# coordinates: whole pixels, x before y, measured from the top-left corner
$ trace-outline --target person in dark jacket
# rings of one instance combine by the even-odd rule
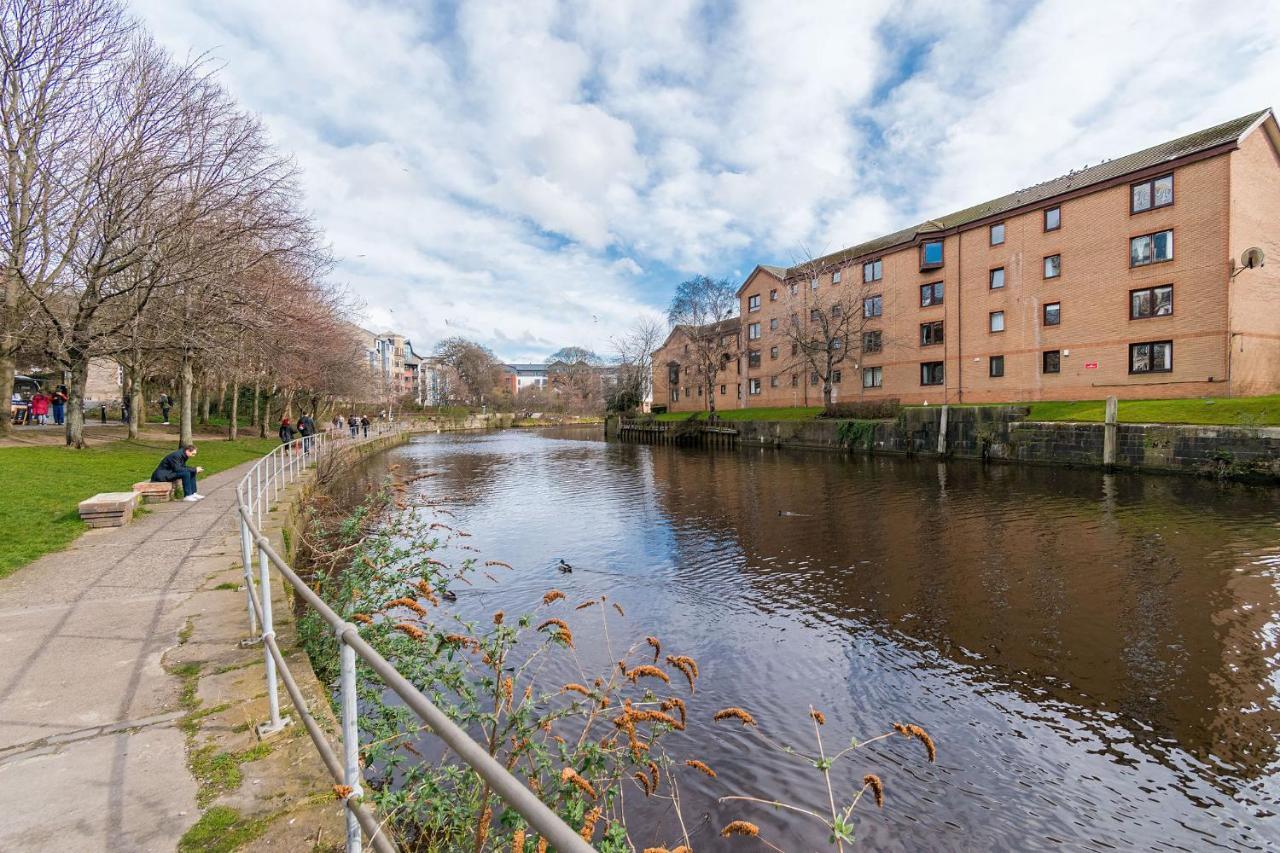
[[[52,407],[55,423],[57,425],[64,425],[66,404],[69,398],[69,393],[67,387],[63,384],[59,384],[53,393],[52,398]]]
[[[195,445],[185,445],[165,456],[151,476],[151,481],[171,483],[177,480],[182,480],[185,503],[203,500],[204,496],[197,492],[196,475],[203,472],[203,467],[192,467],[187,464],[188,460],[198,454]]]
[[[288,417],[282,419],[278,433],[282,444],[287,444],[295,439],[296,432]]]
[[[303,439],[303,453],[309,453],[313,442],[311,436],[315,435],[316,429],[315,424],[310,415],[304,412],[299,419],[297,424],[298,430]]]
[[[370,424],[371,423],[367,415],[361,416],[360,423],[364,437],[367,438]]]
[[[167,393],[161,393],[158,401],[161,412],[164,426],[170,424],[171,399]]]
[[[348,421],[349,430],[351,438],[356,438],[359,430],[359,417],[353,413],[349,416]]]

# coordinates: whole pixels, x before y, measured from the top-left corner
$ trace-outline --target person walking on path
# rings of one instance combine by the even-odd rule
[[[167,393],[161,393],[158,402],[161,412],[164,425],[169,425],[170,419],[171,400]]]
[[[354,413],[348,419],[349,430],[351,438],[356,438],[358,433],[360,420]]]
[[[363,431],[363,435],[366,439],[368,436],[370,421],[367,415],[361,417],[360,422],[361,427]]]
[[[130,422],[131,406],[128,396],[121,400],[121,421],[126,424]]]
[[[288,445],[296,436],[296,431],[289,419],[286,417],[281,421],[278,433],[282,444]]]
[[[316,431],[315,423],[309,414],[304,412],[298,420],[298,431],[302,437],[303,453],[310,453],[313,441],[312,437]]]
[[[151,482],[164,482],[171,483],[177,480],[182,481],[185,502],[196,502],[205,498],[197,492],[196,476],[204,471],[202,467],[192,467],[187,464],[188,460],[198,454],[195,445],[187,445],[166,455],[151,476]]]
[[[36,424],[41,425],[46,425],[50,402],[50,397],[45,395],[43,391],[37,391],[30,400],[30,410]]]
[[[69,392],[65,384],[59,384],[56,388],[51,397],[51,402],[55,425],[64,425],[65,417],[65,407],[69,397]]]

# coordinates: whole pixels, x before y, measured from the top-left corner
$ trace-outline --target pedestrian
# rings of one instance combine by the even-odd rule
[[[169,425],[170,419],[171,399],[167,393],[161,393],[158,402],[161,410],[163,425]]]
[[[311,450],[313,441],[312,437],[316,431],[315,422],[308,413],[304,412],[298,420],[298,431],[302,437],[303,452],[308,454]]]
[[[354,413],[348,419],[349,430],[351,438],[356,438],[358,432],[360,420]]]
[[[43,391],[38,390],[31,398],[30,405],[31,416],[34,418],[36,424],[41,425],[46,425],[48,412],[50,403],[50,397],[45,395]]]
[[[363,432],[364,437],[367,438],[370,424],[370,419],[366,415],[361,417],[360,422]]]
[[[204,471],[203,467],[192,467],[187,464],[188,460],[198,454],[195,445],[185,445],[165,456],[151,476],[151,482],[166,482],[170,483],[179,480],[183,483],[184,502],[195,502],[205,498],[197,492],[196,476]]]
[[[281,421],[278,433],[282,444],[287,445],[294,440],[296,433],[295,429],[291,423],[289,418],[285,417]]]
[[[131,408],[129,399],[127,397],[121,400],[121,419],[122,423],[129,423],[130,421]]]
[[[65,384],[59,384],[56,388],[52,395],[52,407],[55,425],[64,425],[65,417],[65,407],[69,397],[69,393]]]

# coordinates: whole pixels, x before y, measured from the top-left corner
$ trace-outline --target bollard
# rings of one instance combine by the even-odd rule
[[[947,451],[947,435],[949,407],[946,403],[941,408],[939,424],[937,451],[939,455],[946,455]]]
[[[1110,395],[1106,400],[1106,405],[1104,426],[1103,465],[1109,468],[1116,465],[1118,437],[1118,398]]]
[[[348,799],[361,797],[363,793],[360,783],[358,713],[356,686],[356,651],[345,641],[344,636],[348,629],[356,630],[349,624],[344,624],[336,631],[340,652],[340,678],[344,782],[351,790]],[[354,811],[348,806],[346,810],[347,839],[346,844],[347,853],[360,853],[362,844],[361,830]]]

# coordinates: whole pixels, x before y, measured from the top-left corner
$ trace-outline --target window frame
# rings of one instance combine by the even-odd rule
[[[1134,342],[1128,345],[1128,354],[1129,360],[1128,371],[1130,375],[1144,375],[1156,373],[1173,373],[1173,339],[1163,339],[1160,340]],[[1168,347],[1168,367],[1162,368],[1149,368],[1145,370],[1135,370],[1133,362],[1134,348],[1142,346],[1154,347],[1158,345]],[[1148,353],[1149,364],[1153,360],[1154,350]]]
[[[945,264],[945,241],[941,239],[936,240],[925,240],[920,243],[919,248],[919,269],[922,271],[932,270],[942,268]],[[926,254],[928,247],[936,244],[939,248],[939,260],[935,263],[926,262]]]
[[[988,329],[988,334],[999,334],[1004,333],[1007,327],[1005,320],[1005,310],[997,310],[989,312]],[[999,317],[1000,327],[999,329],[994,328],[994,323],[997,317]]]
[[[1002,354],[989,356],[988,367],[988,378],[1003,378],[1005,375],[1005,356]],[[996,365],[999,364],[999,369],[996,373]]]
[[[919,285],[920,303],[920,308],[928,308],[944,304],[945,292],[944,281],[941,280]],[[927,291],[931,294],[929,303],[925,301],[925,295]]]
[[[748,312],[755,312],[760,310],[761,306],[761,300],[759,293],[748,296]]]
[[[769,331],[777,331],[779,327],[779,318],[775,317],[770,318],[770,322]]]
[[[1061,301],[1056,301],[1042,304],[1042,325],[1045,327],[1061,325]],[[1057,308],[1057,320],[1053,322],[1049,322],[1049,310],[1052,306]]]
[[[1061,204],[1043,208],[1043,232],[1048,233],[1053,232],[1061,229],[1062,225]],[[1057,224],[1051,227],[1049,225],[1049,218],[1050,212],[1057,212]]]
[[[863,263],[863,283],[871,283],[882,280],[883,276],[883,258],[877,258]],[[869,273],[871,277],[867,277]]]
[[[1176,199],[1176,181],[1173,171],[1140,181],[1130,183],[1129,188],[1130,214],[1132,216],[1172,206]],[[1166,178],[1170,179],[1170,201],[1160,204],[1156,204],[1155,183]],[[1134,189],[1144,186],[1148,187],[1150,202],[1149,206],[1140,210],[1136,209],[1134,202]]]
[[[1041,354],[1041,375],[1061,375],[1061,349],[1054,349],[1052,350],[1044,350]],[[1052,371],[1048,369],[1048,357],[1052,355],[1055,356],[1055,367]]]
[[[763,387],[759,377],[752,377],[748,379],[748,388],[747,390],[748,396],[759,396],[762,392]]]
[[[883,348],[882,334],[882,330],[864,330],[863,335],[862,352],[865,354],[873,354],[882,352]],[[874,348],[868,348],[868,340],[874,336],[875,345]]]
[[[842,371],[837,369],[832,371],[831,378],[831,384],[835,385],[837,384],[841,384],[842,380]]]
[[[760,340],[762,336],[761,324],[758,321],[754,323],[748,324],[748,340]]]
[[[883,366],[868,366],[863,368],[862,374],[863,376],[863,389],[869,389],[879,388],[883,387]],[[875,381],[871,384],[867,384],[868,377],[874,377]]]
[[[1007,232],[1006,223],[1002,221],[997,223],[992,223],[989,227],[989,246],[995,246],[1002,245],[1006,242]],[[997,241],[995,237],[997,227],[1000,229],[1000,239]]]
[[[869,319],[883,316],[883,294],[875,294],[864,297],[863,302],[864,319]],[[867,313],[869,305],[869,303],[874,303],[876,309],[874,313]]]
[[[989,290],[1003,290],[1006,286],[1006,273],[1004,265],[999,267],[990,268],[989,273]],[[996,273],[1000,274],[1000,283],[997,287],[995,283]]]
[[[929,347],[942,345],[945,341],[944,320],[937,320],[919,324],[919,345],[922,347]],[[934,332],[936,329],[936,337],[932,340],[926,341],[926,330],[930,330],[928,337],[934,337]]]
[[[1174,235],[1175,229],[1171,227],[1161,229],[1150,233],[1134,235],[1129,238],[1130,246],[1130,269],[1136,269],[1174,261],[1176,257],[1175,237]],[[1134,263],[1133,242],[1142,239],[1150,239],[1150,260],[1140,263]],[[1169,256],[1160,260],[1155,258],[1155,236],[1166,232],[1169,236],[1168,244],[1169,248]]]
[[[761,367],[762,359],[762,351],[754,349],[749,349],[747,355],[747,365],[748,369],[758,369]]]
[[[778,299],[778,291],[775,287],[769,291],[770,297],[770,302],[776,302]]]
[[[842,270],[837,269],[832,272],[831,276],[831,280],[833,285],[841,283],[841,277]]]
[[[1174,303],[1174,287],[1173,282],[1161,285],[1155,285],[1142,288],[1137,288],[1129,290],[1129,320],[1137,320],[1155,319],[1173,316],[1175,312]],[[1155,291],[1169,289],[1169,302],[1170,310],[1164,314],[1154,313],[1146,315],[1139,315],[1134,313],[1134,295],[1141,293],[1150,293],[1153,310],[1156,303],[1156,296]]]
[[[920,362],[920,385],[923,387],[936,387],[945,385],[945,361]],[[926,381],[926,369],[939,368],[939,375],[937,381]]]
[[[1061,277],[1062,264],[1061,253],[1055,253],[1055,254],[1044,256],[1042,262],[1042,272],[1044,280],[1056,279]],[[1057,259],[1056,272],[1052,275],[1048,275],[1048,262],[1053,259]]]
[[[775,345],[770,348],[770,360],[777,360],[780,354],[778,345]]]

